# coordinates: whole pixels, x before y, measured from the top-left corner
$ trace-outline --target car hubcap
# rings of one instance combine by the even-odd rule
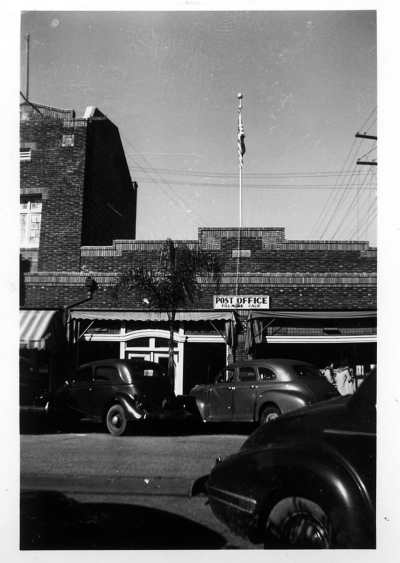
[[[330,540],[328,532],[321,523],[308,514],[298,514],[289,516],[287,521],[283,523],[283,534],[287,541],[292,547],[310,549],[326,549],[330,548]]]
[[[121,425],[121,418],[118,414],[114,414],[111,419],[111,421],[112,425],[116,427],[120,427]]]
[[[266,422],[268,422],[277,418],[279,416],[275,413],[273,413],[269,414],[266,418]]]

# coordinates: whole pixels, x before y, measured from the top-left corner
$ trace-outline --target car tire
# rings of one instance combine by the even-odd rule
[[[127,419],[124,410],[122,406],[118,404],[113,404],[109,409],[106,416],[106,422],[107,428],[110,434],[114,436],[119,436],[123,435],[126,431],[127,427]]]
[[[260,416],[260,425],[262,425],[273,420],[279,416],[281,415],[281,411],[278,408],[273,406],[270,406],[263,409]]]
[[[317,504],[307,499],[296,497],[289,497],[281,501],[274,507],[269,516],[266,525],[264,541],[264,549],[329,549],[334,548],[332,527],[323,509]]]

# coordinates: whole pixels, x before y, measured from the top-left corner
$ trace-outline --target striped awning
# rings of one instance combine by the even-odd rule
[[[53,351],[62,345],[64,339],[64,335],[60,329],[60,325],[58,311],[52,310],[20,310],[20,348],[24,348],[42,350]]]
[[[90,320],[114,320],[137,321],[168,321],[168,317],[166,313],[154,311],[118,311],[114,310],[106,311],[87,311],[75,310],[71,312],[71,319]],[[228,320],[232,320],[232,311],[223,312],[209,311],[186,311],[184,312],[176,312],[175,321],[201,321]]]

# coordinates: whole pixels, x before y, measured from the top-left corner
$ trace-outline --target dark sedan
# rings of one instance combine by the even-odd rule
[[[234,363],[227,366],[218,374],[213,384],[196,385],[190,392],[190,396],[194,398],[203,421],[246,422],[258,422],[262,424],[269,421],[286,412],[337,396],[337,390],[321,376],[317,368],[307,363],[295,360],[283,359],[259,359]]]
[[[259,428],[246,441],[239,452],[217,463],[208,477],[201,478],[193,485],[192,494],[201,491],[204,484],[213,513],[234,532],[256,543],[263,542],[265,547],[271,549],[350,548],[375,549],[376,463],[376,371],[370,374],[353,396],[335,399],[295,411]]]
[[[170,380],[160,364],[141,360],[110,359],[87,363],[78,369],[76,376],[72,382],[68,382],[57,391],[56,406],[58,412],[69,418],[98,423],[104,423],[111,434],[115,436],[119,436],[125,433],[129,422],[148,419],[162,419],[171,418],[182,419],[191,417],[177,400]]]

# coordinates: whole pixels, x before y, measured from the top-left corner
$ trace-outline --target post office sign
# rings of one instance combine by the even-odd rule
[[[244,296],[220,295],[214,295],[213,300],[213,309],[270,309],[270,301],[269,296],[265,295],[248,295]]]

